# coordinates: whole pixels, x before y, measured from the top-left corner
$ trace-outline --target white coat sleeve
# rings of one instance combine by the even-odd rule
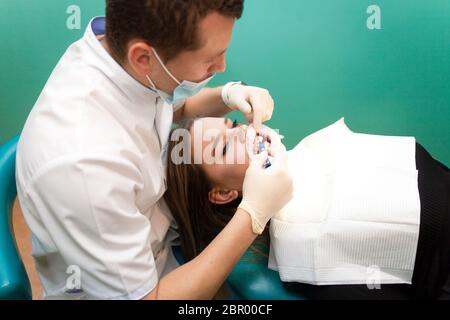
[[[40,217],[61,256],[67,265],[78,266],[81,273],[81,286],[88,298],[99,299],[139,299],[152,291],[158,280],[155,264],[150,242],[151,223],[136,207],[136,192],[143,187],[143,178],[137,167],[128,161],[119,159],[108,159],[99,157],[84,157],[73,155],[55,160],[40,170],[33,180],[33,186],[28,188],[27,195],[37,209]]]

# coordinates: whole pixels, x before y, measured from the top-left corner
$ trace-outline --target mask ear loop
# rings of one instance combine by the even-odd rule
[[[146,77],[152,87],[152,89],[156,90],[156,86],[155,85],[149,76],[149,75],[146,74]]]
[[[156,52],[154,48],[153,47],[151,48],[154,54],[158,61],[161,66],[165,71],[172,79],[173,80],[179,85],[181,84],[172,74],[167,68],[162,61],[159,56]]]

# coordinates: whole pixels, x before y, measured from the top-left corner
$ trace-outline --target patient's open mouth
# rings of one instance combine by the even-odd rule
[[[271,142],[271,139],[268,128],[264,127],[258,132],[254,129],[252,125],[250,125],[247,130],[246,135],[246,148],[250,159],[252,159],[255,154],[259,153],[260,148],[259,147],[260,142],[264,143],[265,150],[269,150]]]

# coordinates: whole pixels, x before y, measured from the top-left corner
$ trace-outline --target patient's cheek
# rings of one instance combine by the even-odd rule
[[[239,190],[243,191],[242,190],[242,186],[245,178],[246,172],[249,166],[249,164],[245,164],[245,165],[240,166],[239,179],[239,184],[241,188]]]

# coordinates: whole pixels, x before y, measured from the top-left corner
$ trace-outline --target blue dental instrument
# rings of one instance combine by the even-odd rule
[[[263,138],[260,135],[258,138],[258,153],[260,153],[266,150],[265,147]],[[265,165],[264,168],[266,169],[270,167],[271,165],[271,163],[269,159],[266,159]]]

